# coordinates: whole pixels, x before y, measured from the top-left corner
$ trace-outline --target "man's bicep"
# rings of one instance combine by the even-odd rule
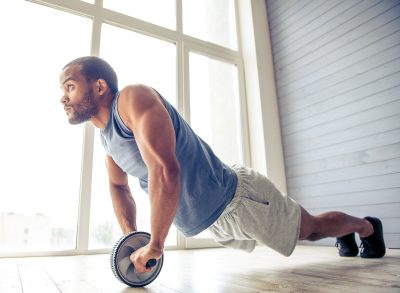
[[[127,175],[114,161],[111,156],[107,155],[106,156],[106,166],[108,174],[110,185],[121,186],[129,185],[128,184],[128,179]]]
[[[126,123],[133,132],[141,155],[144,162],[148,168],[153,170],[160,167],[173,170],[178,164],[176,157],[176,145],[175,132],[171,118],[162,100],[154,90],[145,86],[133,86],[125,89],[121,92],[119,103],[120,115],[124,117]]]

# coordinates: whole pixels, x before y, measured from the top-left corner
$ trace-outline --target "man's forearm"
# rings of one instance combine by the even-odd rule
[[[165,240],[176,213],[177,208],[179,204],[180,188],[180,177],[179,170],[173,170],[165,171],[163,172],[150,172],[149,177],[149,191],[151,207],[151,229],[152,235],[150,245],[153,249],[159,250],[163,250]]]
[[[136,221],[136,205],[130,191],[129,186],[119,186],[111,185],[110,190],[112,201],[113,206],[115,214],[123,233],[125,234],[129,232],[137,230]]]

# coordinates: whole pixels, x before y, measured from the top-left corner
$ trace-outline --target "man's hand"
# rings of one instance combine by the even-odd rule
[[[153,269],[151,268],[146,268],[146,264],[150,259],[154,259],[158,260],[161,258],[163,251],[161,250],[156,249],[152,248],[148,245],[145,246],[140,248],[134,252],[130,255],[130,259],[133,263],[136,271],[140,273],[149,272]]]

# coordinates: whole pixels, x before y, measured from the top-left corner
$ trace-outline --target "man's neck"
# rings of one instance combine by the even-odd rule
[[[99,101],[99,105],[98,114],[90,119],[90,121],[96,128],[103,129],[105,128],[108,122],[112,105],[115,95],[116,94],[109,93],[111,94],[103,98],[103,100]]]

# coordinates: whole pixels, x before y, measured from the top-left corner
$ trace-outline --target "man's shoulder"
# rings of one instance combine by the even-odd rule
[[[137,93],[135,94],[146,92],[152,91],[154,90],[150,87],[144,84],[136,83],[138,84],[131,84],[124,87],[120,92],[121,94],[124,93]]]
[[[137,110],[145,110],[151,106],[155,102],[158,100],[156,95],[154,89],[148,86],[141,84],[133,84],[125,87],[120,91],[118,102],[120,109],[129,109],[129,108]]]

